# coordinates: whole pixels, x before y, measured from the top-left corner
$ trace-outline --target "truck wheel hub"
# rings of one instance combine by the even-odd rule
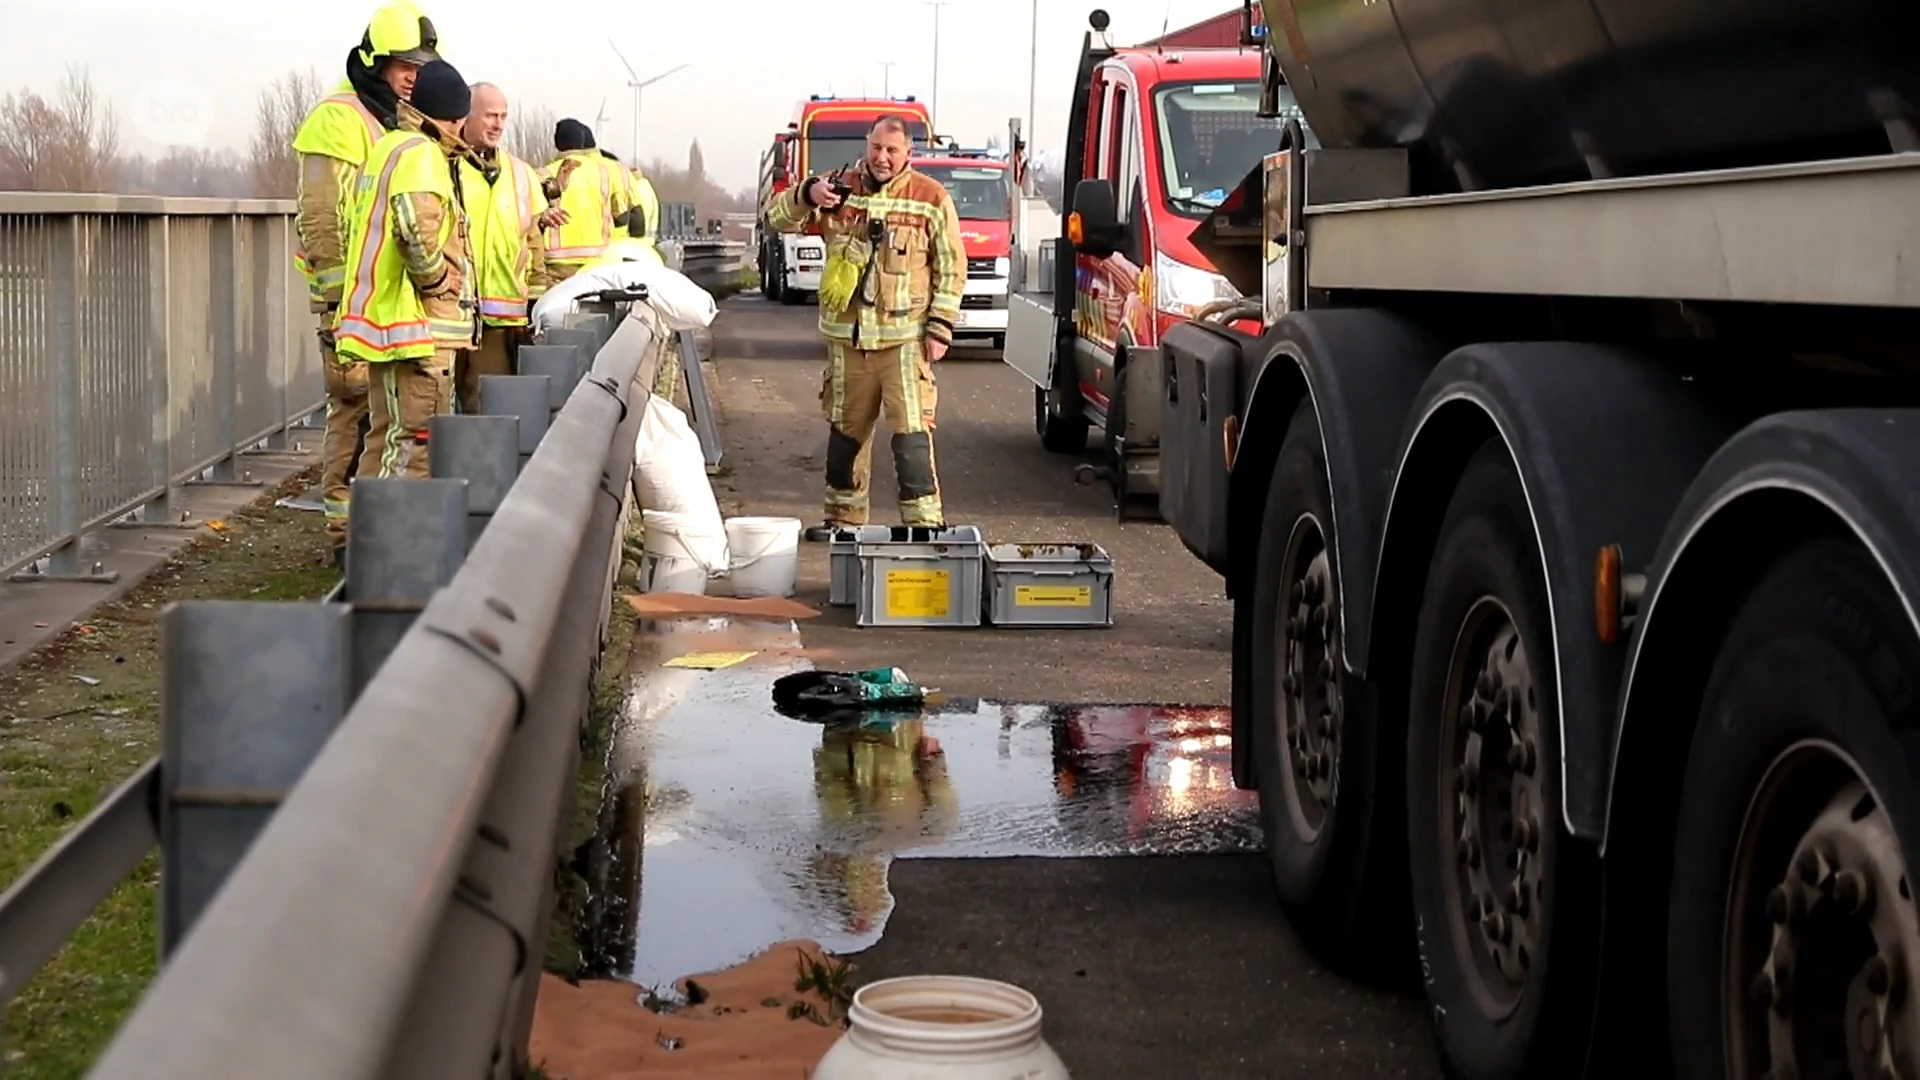
[[[1450,715],[1443,724],[1443,762],[1452,762],[1454,885],[1464,919],[1470,954],[1478,956],[1476,983],[1494,1012],[1512,1008],[1541,949],[1546,833],[1551,821],[1545,796],[1537,694],[1525,649],[1509,614],[1496,600],[1483,599],[1470,610],[1458,638],[1446,702]]]
[[[1911,980],[1920,969],[1920,928],[1900,842],[1888,813],[1836,749],[1806,743],[1781,755],[1749,811],[1735,868],[1728,934],[1728,1048],[1739,1075],[1791,1076],[1844,1075],[1890,1080],[1920,1076],[1920,1007]],[[1771,866],[1789,849],[1784,875],[1773,881],[1756,864],[1771,855]]]
[[[1309,514],[1297,519],[1288,544],[1280,612],[1282,649],[1279,720],[1285,784],[1293,823],[1307,841],[1316,837],[1332,805],[1336,786],[1340,708],[1335,586],[1329,557],[1318,522]]]

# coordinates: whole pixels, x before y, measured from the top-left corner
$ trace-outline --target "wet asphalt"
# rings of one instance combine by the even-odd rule
[[[648,676],[614,751],[645,778],[647,814],[638,935],[624,944],[631,978],[645,986],[726,964],[771,941],[805,935],[852,956],[866,978],[938,972],[1007,979],[1036,993],[1047,1012],[1046,1036],[1077,1077],[1427,1077],[1439,1075],[1418,996],[1359,985],[1322,971],[1287,925],[1273,899],[1252,796],[1230,788],[1225,719],[1229,610],[1217,580],[1160,523],[1116,522],[1106,487],[1074,484],[1075,458],[1044,452],[1033,430],[1030,384],[991,355],[958,350],[939,366],[938,462],[949,523],[980,525],[989,542],[1100,543],[1116,563],[1115,624],[1111,629],[855,629],[851,609],[828,607],[825,545],[803,545],[798,600],[825,613],[796,625],[712,623],[644,626],[640,662],[648,668],[679,652],[731,647],[760,654],[735,668]],[[724,513],[819,518],[825,429],[818,402],[823,357],[809,307],[780,307],[749,295],[728,301],[709,345],[727,456],[714,485]],[[791,721],[766,707],[771,678],[805,665],[842,670],[893,665],[940,693],[935,708],[850,730]],[[874,521],[892,521],[892,471],[882,441],[874,466]]]

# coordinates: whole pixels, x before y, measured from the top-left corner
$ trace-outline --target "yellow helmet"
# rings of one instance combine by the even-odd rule
[[[370,67],[387,58],[420,66],[439,58],[437,33],[431,21],[410,0],[397,0],[378,9],[370,20],[360,46],[360,58]]]

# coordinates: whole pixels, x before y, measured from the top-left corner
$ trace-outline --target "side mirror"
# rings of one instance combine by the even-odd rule
[[[1111,181],[1100,178],[1079,180],[1075,186],[1067,224],[1067,235],[1076,250],[1094,258],[1106,258],[1115,253],[1122,243],[1121,226],[1118,220],[1116,196]]]

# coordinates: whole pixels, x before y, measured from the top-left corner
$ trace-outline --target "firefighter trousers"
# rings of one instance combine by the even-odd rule
[[[321,492],[329,542],[336,550],[345,544],[350,484],[363,449],[369,418],[369,376],[365,362],[341,363],[333,347],[328,316],[323,316],[323,327],[318,331],[326,401],[326,422],[322,448]]]
[[[358,474],[362,478],[429,477],[428,429],[432,417],[453,412],[453,374],[457,353],[444,349],[425,359],[385,361],[370,364],[370,427]]]
[[[880,416],[885,415],[890,429],[901,524],[931,527],[944,524],[934,451],[937,396],[936,381],[920,341],[879,349],[859,349],[829,338],[827,345],[829,359],[821,393],[822,406],[830,425],[826,470],[825,521],[832,524],[865,525],[869,513],[870,447]]]
[[[481,415],[480,378],[485,375],[511,375],[517,372],[516,361],[521,328],[488,326],[484,329],[477,349],[456,354],[455,395],[460,414]]]

